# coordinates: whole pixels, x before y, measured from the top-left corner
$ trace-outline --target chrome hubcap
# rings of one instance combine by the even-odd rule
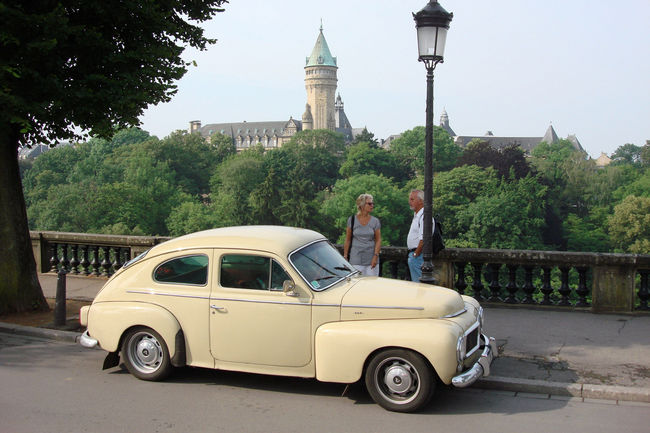
[[[401,365],[397,364],[389,367],[386,371],[384,381],[387,387],[391,392],[396,393],[403,393],[412,387],[412,379],[410,373]]]
[[[132,337],[129,353],[133,366],[140,371],[144,373],[150,373],[156,370],[161,364],[163,357],[163,351],[161,346],[157,339],[149,333],[141,332]]]
[[[402,358],[388,358],[378,365],[376,370],[375,381],[378,389],[384,397],[394,403],[401,404],[405,404],[416,398],[420,389],[420,380],[418,372],[411,363]]]

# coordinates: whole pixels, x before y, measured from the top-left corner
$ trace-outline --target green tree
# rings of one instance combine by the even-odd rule
[[[525,157],[523,152],[518,145],[509,145],[502,149],[496,149],[489,144],[489,142],[478,139],[474,139],[467,145],[457,163],[457,166],[470,165],[475,165],[481,167],[493,167],[501,178],[509,179],[513,174],[512,179],[519,179],[525,177],[531,172],[531,168]]]
[[[641,162],[644,166],[650,166],[650,140],[647,140],[646,143],[641,150],[640,154]]]
[[[354,176],[348,179],[341,179],[336,182],[332,192],[323,203],[319,212],[330,219],[335,227],[332,239],[341,244],[344,240],[348,217],[357,213],[356,202],[357,197],[364,192],[373,195],[376,205],[372,215],[381,220],[382,245],[405,245],[412,214],[408,207],[408,193],[399,189],[392,180],[380,175],[372,174]]]
[[[536,178],[529,176],[514,182],[501,181],[498,186],[487,194],[479,197],[458,213],[457,217],[464,228],[460,234],[460,241],[469,246],[482,248],[521,249],[543,249],[542,230],[545,223],[544,218],[545,196],[547,188],[539,184]]]
[[[75,138],[79,135],[78,131],[89,131],[93,135],[111,136],[115,126],[122,127],[139,124],[138,118],[148,105],[169,101],[177,89],[173,83],[185,74],[188,65],[181,55],[187,45],[201,50],[214,41],[205,37],[203,29],[191,23],[205,21],[215,15],[226,0],[148,2],[112,0],[71,0],[64,2],[0,2],[0,43],[2,47],[0,58],[0,158],[0,225],[1,229],[0,264],[0,313],[48,308],[38,281],[28,228],[26,210],[16,153],[21,146]]]
[[[615,206],[613,214],[608,221],[608,226],[611,240],[614,245],[619,251],[640,254],[650,254],[650,197],[639,197],[631,195]]]
[[[497,189],[498,178],[493,168],[484,169],[474,165],[469,166],[465,165],[449,171],[440,173],[435,176],[433,187],[433,214],[443,226],[445,237],[449,242],[445,243],[451,246],[466,246],[462,244],[456,244],[456,240],[460,240],[463,233],[467,228],[458,217],[461,213],[480,197],[488,194]],[[413,187],[421,188],[420,184]]]
[[[642,147],[629,143],[623,145],[618,147],[611,157],[613,164],[636,164],[641,162],[641,157]]]
[[[232,155],[236,154],[236,147],[231,137],[227,135],[219,133],[213,133],[209,139],[210,143],[216,150],[218,161],[221,162]]]
[[[569,214],[567,218],[564,222],[564,229],[567,239],[567,250],[572,251],[605,252],[610,251],[609,237],[606,231],[607,224],[608,209],[604,208],[596,208],[588,215],[582,218],[575,214]]]
[[[205,204],[192,201],[187,201],[182,203],[171,211],[167,219],[166,224],[169,230],[170,236],[178,236],[190,233],[209,229],[217,226],[216,216],[209,206]]]
[[[395,155],[401,165],[414,173],[424,173],[425,147],[425,127],[419,126],[404,132],[400,136],[391,143],[390,149]],[[434,127],[433,136],[434,143],[433,150],[433,168],[434,172],[446,171],[452,169],[456,164],[458,159],[462,153],[462,149],[457,145],[453,141],[446,131],[442,127]]]
[[[531,163],[536,170],[544,175],[552,185],[563,185],[564,181],[564,175],[565,161],[569,159],[573,154],[577,152],[570,140],[562,139],[556,142],[551,144],[543,142],[534,148],[531,153]]]
[[[176,131],[158,142],[147,141],[145,147],[157,160],[166,162],[170,168],[175,174],[176,182],[185,193],[195,196],[209,193],[210,187],[210,178],[223,158],[217,148],[206,142],[200,134],[190,134],[184,131]]]
[[[615,199],[619,201],[630,195],[634,195],[638,197],[650,197],[650,167],[647,167],[640,171],[636,170],[633,171],[634,175],[633,181],[631,178],[629,183],[619,183],[619,187],[612,194]]]
[[[297,179],[303,180],[308,179],[315,192],[330,188],[337,180],[343,153],[345,147],[343,135],[329,130],[309,130],[299,132],[294,136],[277,151],[287,152],[294,161],[293,176]]]
[[[212,207],[216,213],[218,226],[241,225],[247,225],[255,223],[253,217],[249,199],[251,192],[256,189],[259,184],[263,182],[266,176],[266,170],[263,159],[264,155],[252,150],[235,155],[222,163],[211,178]]]
[[[375,137],[373,133],[369,132],[365,126],[361,132],[354,137],[354,139],[351,145],[355,145],[361,143],[368,143],[372,147],[378,147],[378,141]]]
[[[340,174],[346,178],[362,174],[381,174],[399,183],[406,181],[411,173],[401,170],[394,154],[384,149],[372,145],[367,142],[360,142],[349,147],[347,151],[346,158],[342,164],[340,170]]]

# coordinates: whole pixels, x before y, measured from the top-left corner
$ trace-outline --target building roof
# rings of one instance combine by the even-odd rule
[[[315,45],[310,56],[306,58],[306,67],[317,66],[328,66],[337,67],[336,61],[336,57],[333,57],[330,51],[327,43],[324,36],[323,31],[322,25],[320,26],[320,32]]]
[[[543,136],[541,141],[550,144],[554,143],[560,140],[551,124],[549,126],[544,136]]]
[[[300,127],[301,122],[294,119],[277,121],[248,122],[222,123],[208,124],[198,129],[202,136],[208,137],[215,133],[219,133],[233,137],[241,136],[274,136],[272,135],[280,136],[284,135],[284,130],[290,121],[297,123]]]

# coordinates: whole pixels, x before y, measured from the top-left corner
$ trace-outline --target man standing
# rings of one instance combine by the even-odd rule
[[[422,258],[423,242],[424,192],[421,190],[412,190],[409,195],[409,204],[410,208],[414,213],[407,239],[408,257],[408,265],[412,281],[418,282],[422,276],[422,272],[423,256]],[[435,222],[432,226],[435,227]]]

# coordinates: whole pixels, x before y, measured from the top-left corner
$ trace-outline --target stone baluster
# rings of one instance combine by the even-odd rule
[[[97,276],[101,275],[100,271],[99,252],[99,246],[93,245],[92,247],[91,245],[92,251],[92,257],[91,262],[90,264],[93,270],[92,271],[92,275]]]
[[[523,288],[525,295],[522,301],[523,304],[534,304],[535,302],[533,296],[535,289],[532,279],[533,275],[534,266],[524,266],[525,274],[525,282]]]
[[[123,264],[121,256],[122,256],[122,248],[118,247],[114,247],[114,260],[112,264],[113,272],[115,272],[121,268]]]
[[[58,244],[56,243],[51,243],[51,257],[49,261],[50,265],[50,272],[58,273],[58,266],[59,262],[58,255]]]
[[[101,275],[106,277],[110,276],[111,272],[110,273],[111,262],[109,261],[110,255],[110,247],[106,246],[105,246],[101,248],[101,249],[103,253],[103,257],[100,265],[102,270]]]
[[[69,270],[70,262],[68,256],[68,244],[62,244],[62,249],[61,247],[62,255],[60,261],[60,263],[61,267],[67,271]]]
[[[637,272],[640,274],[640,287],[637,295],[640,300],[640,304],[638,308],[639,310],[643,310],[645,311],[649,310],[648,304],[648,300],[650,296],[648,285],[648,275],[650,274],[650,270],[641,270]]]
[[[396,279],[398,278],[398,267],[399,263],[400,262],[392,260],[394,261],[390,261],[389,264],[391,274],[391,278]]]
[[[561,295],[561,299],[559,300],[558,305],[567,306],[571,305],[568,298],[571,290],[570,289],[568,279],[569,281],[569,275],[570,267],[563,266],[559,268],[561,272],[561,285],[558,291]]]
[[[543,300],[541,302],[542,305],[553,305],[550,297],[553,291],[551,283],[551,268],[547,266],[542,268],[543,272],[542,282],[542,286],[540,290],[544,296]]]
[[[489,298],[487,300],[491,302],[501,302],[500,294],[501,288],[499,281],[499,272],[501,267],[501,263],[492,263],[488,265],[490,278],[490,282],[489,286],[490,294]]]
[[[79,245],[75,244],[74,244],[71,245],[71,249],[70,271],[73,274],[78,274],[80,273],[78,269],[79,263],[80,263],[78,259],[78,251]]]
[[[577,307],[585,307],[589,306],[589,302],[587,301],[586,297],[589,292],[586,282],[586,275],[589,268],[585,267],[577,267],[578,274],[579,278],[578,286],[576,292],[579,298],[576,304]]]
[[[504,302],[508,303],[513,304],[517,302],[516,298],[516,294],[518,290],[516,279],[516,272],[519,266],[515,264],[508,264],[507,267],[509,271],[509,279],[506,288],[508,295]]]
[[[81,261],[80,260],[81,271],[85,276],[90,275],[91,271],[90,270],[90,263],[88,259],[88,254],[89,246],[87,245],[83,245],[81,246],[82,250]]]
[[[483,263],[471,263],[474,270],[474,276],[472,284],[472,288],[474,293],[473,297],[481,302],[484,298],[481,292],[485,289],[482,282],[482,272]]]
[[[457,270],[457,279],[454,286],[456,290],[460,295],[464,294],[467,287],[466,277],[465,272],[465,268],[468,262],[458,262],[454,264],[456,264]]]

